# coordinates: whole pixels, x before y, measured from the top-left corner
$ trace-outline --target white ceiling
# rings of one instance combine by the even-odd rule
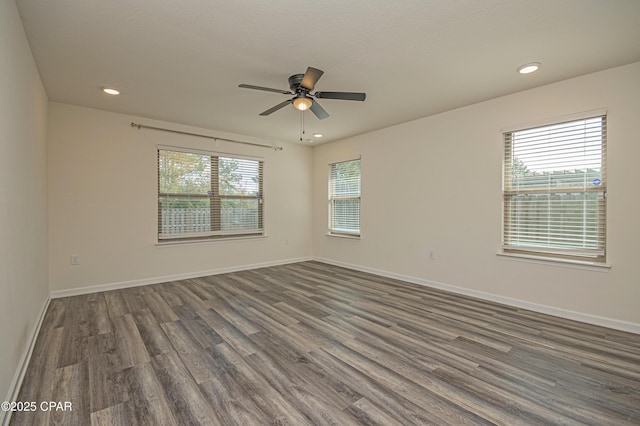
[[[289,106],[264,118],[257,114],[287,99],[286,95],[238,88],[243,83],[288,90],[287,78],[312,66],[326,71],[315,87],[319,91],[352,91],[368,93],[366,102],[319,100],[331,117],[320,122],[309,112],[304,113],[306,133],[323,132],[327,141],[370,131],[533,87],[640,60],[640,0],[296,0],[17,0],[32,51],[50,100],[285,142],[298,142],[300,134],[301,113]],[[517,66],[532,61],[542,62],[541,71],[525,77],[516,73]],[[123,92],[114,98],[100,92],[100,86],[114,86]]]

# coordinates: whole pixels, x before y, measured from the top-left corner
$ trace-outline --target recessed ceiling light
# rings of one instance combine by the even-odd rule
[[[541,64],[538,62],[531,62],[533,63],[529,63],[522,65],[517,68],[518,73],[523,74],[528,74],[532,73],[536,71],[540,68]]]
[[[116,89],[112,88],[102,88],[102,91],[107,94],[112,95],[119,95],[120,93],[121,92]]]
[[[316,138],[322,138],[323,136],[323,134],[321,133],[315,133],[312,135]]]

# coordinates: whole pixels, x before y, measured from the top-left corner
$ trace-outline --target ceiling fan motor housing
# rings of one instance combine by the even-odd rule
[[[303,81],[304,74],[296,74],[291,76],[290,76],[288,80],[289,81],[290,89],[292,92],[297,93],[301,90],[307,92],[309,91],[301,86],[302,79]]]

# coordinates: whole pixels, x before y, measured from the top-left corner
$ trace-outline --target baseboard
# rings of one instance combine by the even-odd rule
[[[347,263],[324,258],[314,257],[315,261],[365,272],[389,278],[396,279],[428,287],[498,303],[563,318],[622,331],[640,334],[640,324],[563,309],[546,305],[538,304],[485,292],[465,288],[405,275],[367,267]]]
[[[22,361],[15,373],[12,381],[10,385],[8,393],[3,401],[18,401],[18,395],[28,366],[30,362],[38,335],[51,299],[48,296],[40,312],[38,320],[33,327],[29,344],[22,357]],[[0,410],[0,425],[4,426],[8,425],[11,419],[12,412]]]
[[[71,289],[51,291],[51,299],[74,296],[114,290],[141,286],[201,277],[241,271],[282,265],[287,264],[313,260],[311,256],[273,261],[219,268],[209,270],[179,274],[174,275],[158,276],[149,278],[127,281],[103,284]]]

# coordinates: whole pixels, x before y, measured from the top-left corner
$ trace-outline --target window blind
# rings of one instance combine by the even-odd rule
[[[504,212],[503,247],[504,252],[523,252],[550,256],[605,261],[606,221],[606,114],[587,118],[504,133],[505,152],[503,180]]]
[[[260,160],[222,156],[214,154],[158,148],[158,240],[191,240],[263,234],[263,162]]]
[[[341,234],[359,236],[360,232],[360,160],[358,159],[343,162],[335,163],[329,165],[329,234]]]

